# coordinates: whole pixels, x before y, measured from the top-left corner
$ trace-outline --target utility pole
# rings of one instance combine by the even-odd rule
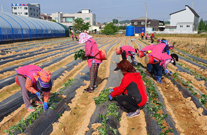
[[[121,17],[117,17],[118,19],[118,28],[119,26],[119,18]]]
[[[192,2],[192,9],[194,5],[194,2]]]
[[[3,13],[3,4],[1,2],[1,8]]]
[[[146,4],[146,12],[145,25],[145,32],[146,34],[147,24],[147,1]]]

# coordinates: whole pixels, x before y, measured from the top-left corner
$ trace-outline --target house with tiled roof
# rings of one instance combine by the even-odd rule
[[[171,18],[170,16],[170,26],[166,26],[165,28],[165,32],[171,32],[188,33],[193,33],[197,32],[199,23],[199,15],[195,12],[196,11],[187,5],[185,5],[186,8],[184,9],[170,14]]]

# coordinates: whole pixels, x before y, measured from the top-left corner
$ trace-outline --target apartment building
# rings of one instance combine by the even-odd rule
[[[11,4],[12,14],[23,16],[31,17],[36,18],[40,18],[40,4],[34,3],[30,3],[28,4]]]
[[[51,16],[53,20],[55,20],[60,23],[68,27],[69,27],[73,26],[74,20],[74,19],[81,18],[85,21],[83,22],[89,22],[91,26],[95,26],[96,24],[96,15],[93,13],[92,13],[90,9],[82,9],[82,10],[74,14],[71,14],[67,13],[63,14],[62,12],[52,13]],[[93,30],[93,27],[90,27],[89,30]]]

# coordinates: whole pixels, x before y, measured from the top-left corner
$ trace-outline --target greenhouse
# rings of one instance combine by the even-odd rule
[[[66,34],[68,30],[66,29],[62,26],[57,23],[49,21],[42,20],[29,17],[20,16],[14,15],[10,13],[0,12],[0,35],[1,45],[3,42],[10,41],[14,41],[12,42],[19,41],[29,40],[36,39],[50,38],[59,37],[64,37],[68,36]]]

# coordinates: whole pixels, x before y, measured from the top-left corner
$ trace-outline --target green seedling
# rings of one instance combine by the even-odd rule
[[[203,107],[205,107],[205,105],[207,101],[206,102],[207,98],[207,95],[203,94],[199,100],[202,104]]]
[[[64,84],[64,88],[62,89],[64,89],[68,86],[73,84],[76,79],[70,79]]]
[[[59,119],[62,115],[58,113],[57,114],[57,115]]]
[[[7,128],[6,130],[5,128],[4,133],[8,133]]]
[[[110,94],[109,90],[110,92],[110,89],[106,89],[102,91],[99,96],[95,98],[94,96],[94,100],[96,105],[99,104],[103,103],[104,101],[108,101],[109,100],[108,95]]]
[[[10,131],[9,131],[9,135],[15,135]]]
[[[20,123],[25,126],[26,129],[27,125],[24,119],[21,117]]]
[[[107,117],[110,116],[115,116],[113,117],[120,119],[118,120],[122,120],[118,117],[118,111],[117,113],[116,109],[120,108],[113,103],[111,103],[108,107],[106,114],[107,115],[100,114],[98,115],[99,119],[102,119],[102,126],[98,128],[99,133],[102,135],[108,135],[108,129],[112,131],[113,131],[114,134],[117,134],[117,129],[115,129],[112,127],[108,127],[107,123],[106,123],[109,118]]]
[[[79,49],[81,50],[75,52],[74,59],[75,60],[77,60],[79,58],[83,60],[86,60],[87,58],[85,55],[85,51],[83,49]]]
[[[48,108],[55,110],[56,108],[57,107],[51,106]]]

